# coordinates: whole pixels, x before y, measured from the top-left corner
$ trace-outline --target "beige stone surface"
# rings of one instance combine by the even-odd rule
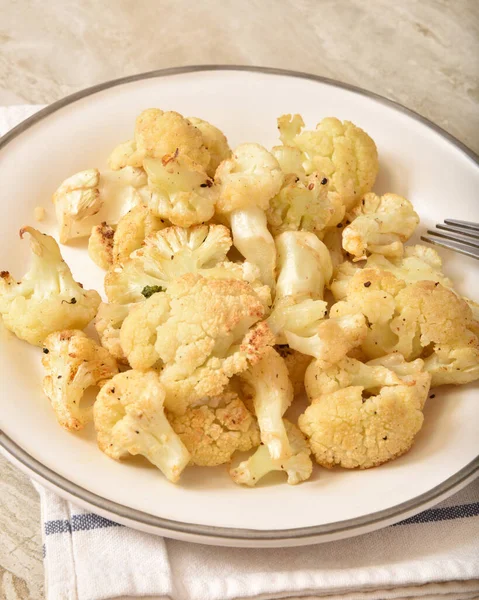
[[[107,80],[144,71],[181,65],[216,63],[272,66],[309,72],[352,83],[395,100],[429,118],[475,150],[479,152],[479,0],[208,0],[200,2],[177,0],[173,3],[162,0],[49,0],[0,0],[0,104],[49,103],[80,89]],[[0,599],[42,599],[43,580],[38,498],[28,479],[0,457]]]

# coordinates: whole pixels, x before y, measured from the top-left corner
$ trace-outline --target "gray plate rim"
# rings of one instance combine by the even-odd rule
[[[180,522],[155,516],[117,503],[97,495],[75,484],[44,465],[29,454],[3,432],[0,432],[0,446],[28,470],[58,489],[102,511],[134,523],[158,530],[158,534],[185,534],[196,537],[199,542],[204,538],[248,542],[302,540],[328,538],[335,535],[347,537],[348,532],[351,536],[366,530],[380,529],[381,524],[392,524],[421,511],[425,505],[430,505],[459,489],[466,482],[479,474],[479,456],[455,474],[427,492],[390,508],[357,518],[331,523],[294,529],[274,530],[260,530],[219,527]],[[479,166],[479,156],[456,138],[428,119],[396,102],[375,93],[353,85],[316,75],[284,69],[256,66],[230,65],[195,65],[155,70],[120,78],[87,88],[64,98],[42,109],[5,134],[0,140],[0,150],[32,126],[60,109],[86,97],[110,88],[142,80],[203,71],[243,71],[307,79],[350,91],[380,102],[422,123],[448,141]]]

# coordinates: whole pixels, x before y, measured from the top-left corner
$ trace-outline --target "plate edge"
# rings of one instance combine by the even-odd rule
[[[369,527],[391,524],[422,510],[425,504],[438,502],[449,493],[453,493],[465,481],[479,474],[479,456],[454,475],[429,491],[406,502],[365,516],[329,524],[277,531],[240,529],[192,524],[187,524],[158,517],[116,503],[96,495],[62,477],[35,459],[0,430],[0,445],[26,468],[58,489],[68,494],[79,497],[86,503],[130,521],[175,532],[226,540],[249,541],[287,541],[293,539],[318,538]],[[234,65],[194,65],[155,70],[112,80],[81,90],[45,107],[13,128],[0,138],[0,150],[16,137],[38,122],[64,107],[88,96],[116,86],[158,77],[205,71],[243,71],[301,78],[319,82],[356,93],[374,99],[407,115],[431,129],[461,151],[478,166],[479,156],[455,137],[425,117],[393,100],[354,85],[317,75],[290,70],[258,66]],[[126,511],[131,511],[130,515],[122,515]]]

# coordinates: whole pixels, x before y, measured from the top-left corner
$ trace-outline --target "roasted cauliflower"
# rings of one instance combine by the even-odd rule
[[[408,200],[395,194],[387,193],[380,197],[373,193],[367,193],[359,204],[354,207],[348,215],[351,223],[343,229],[342,240],[344,250],[353,256],[355,261],[365,259],[368,253],[374,253],[392,257],[401,257],[404,251],[403,242],[407,241],[413,234],[419,222],[419,217]]]
[[[210,155],[210,159],[206,169],[207,172],[210,177],[214,178],[217,168],[222,161],[230,157],[231,153],[226,137],[221,130],[204,120],[194,117],[188,117],[188,121],[194,125],[198,129],[199,129],[203,137],[203,142]]]
[[[313,131],[303,131],[304,123],[300,115],[288,115],[281,116],[278,120],[278,125],[281,140],[284,145],[296,147],[303,153],[303,167],[307,174],[318,172],[328,179],[330,191],[339,195],[346,209],[350,210],[366,193],[370,192],[375,182],[378,171],[378,157],[375,143],[364,131],[349,121],[342,122],[335,118],[324,118]]]
[[[111,267],[105,278],[105,291],[110,302],[121,303],[131,303],[143,300],[145,287],[165,289],[172,280],[186,273],[209,268],[225,260],[232,243],[231,237],[228,229],[221,225],[205,225],[188,228],[169,227],[150,235],[146,238],[142,247],[131,254],[130,258]]]
[[[205,169],[210,161],[210,155],[205,145],[205,141],[200,130],[187,119],[178,113],[173,111],[164,112],[156,108],[151,108],[143,111],[136,120],[135,131],[136,153],[143,158],[161,159],[166,156],[178,153],[189,158]]]
[[[153,366],[162,366],[160,377],[167,394],[166,406],[172,413],[183,414],[190,404],[201,403],[203,398],[220,394],[232,376],[243,371],[260,360],[266,349],[275,341],[266,323],[260,323],[265,313],[265,307],[261,299],[250,284],[236,279],[209,279],[193,273],[189,273],[169,283],[167,291],[155,294],[132,310],[123,323],[120,334],[121,345],[132,368],[145,370]]]
[[[92,418],[92,406],[82,407],[81,401],[85,391],[92,386],[96,386],[109,379],[118,373],[117,365],[115,360],[106,349],[101,347],[83,332],[78,330],[65,330],[52,333],[44,340],[42,362],[45,372],[45,376],[43,380],[43,390],[49,399],[59,424],[67,430],[74,431],[82,429]]]
[[[235,451],[248,451],[260,445],[260,438],[259,429],[255,418],[236,394],[232,393],[223,393],[221,397],[212,399],[214,406],[206,405],[188,408],[183,415],[169,414],[169,419],[172,426],[191,454],[191,464],[202,466],[215,466],[229,462]]]
[[[251,361],[251,366],[246,370],[239,372],[240,377],[245,384],[252,400],[261,433],[261,440],[267,448],[272,458],[279,459],[291,456],[291,448],[282,418],[285,412],[289,407],[293,399],[293,389],[285,362],[273,348],[269,347],[264,349],[262,355],[259,360]]]
[[[126,167],[118,171],[100,171],[96,169],[90,169],[74,174],[63,182],[53,195],[53,201],[59,228],[59,235],[60,243],[66,243],[74,238],[90,236],[92,228],[105,222],[112,226],[133,207],[146,201],[148,197],[147,178],[143,169]]]
[[[20,238],[29,233],[33,259],[30,269],[21,281],[17,281],[6,271],[0,271],[0,314],[6,327],[18,337],[34,345],[41,346],[47,335],[56,331],[68,329],[83,329],[94,317],[101,300],[99,294],[93,290],[84,290],[73,278],[70,270],[63,260],[57,243],[53,238],[31,227],[24,227],[20,232]]]
[[[313,359],[311,356],[305,355],[297,351],[292,349],[287,345],[278,345],[274,348],[284,360],[287,368],[290,380],[293,386],[294,396],[297,396],[303,393],[305,388],[304,383],[306,370]]]
[[[337,465],[346,468],[370,468],[394,459],[408,451],[421,427],[424,419],[422,411],[429,389],[431,376],[423,370],[423,361],[419,360],[407,364],[402,357],[396,354],[363,364],[353,359],[345,359],[327,371],[317,362],[310,363],[306,377],[306,386],[313,402],[299,418],[298,423],[301,430],[309,439],[312,451],[318,464],[329,468]]]
[[[158,374],[152,371],[144,372],[130,370],[113,377],[100,391],[94,406],[94,424],[99,448],[110,457],[117,460],[133,455],[142,454],[153,464],[172,482],[178,481],[181,473],[190,461],[191,457],[187,449],[166,418],[164,411],[165,392],[160,382]]]
[[[117,225],[113,238],[112,259],[112,263],[120,263],[128,259],[133,252],[141,247],[146,237],[160,230],[165,228],[169,225],[168,221],[155,216],[146,205],[140,204],[133,208],[120,219]]]
[[[301,230],[321,233],[329,223],[334,212],[334,207],[328,195],[327,179],[314,172],[303,181],[295,174],[286,175],[281,189],[277,195],[273,197],[266,213],[269,227],[274,236],[284,231],[294,231]]]
[[[99,225],[93,227],[88,244],[88,253],[93,262],[103,270],[108,270],[113,263],[113,250],[115,230],[105,222],[104,222]]]
[[[269,473],[275,471],[286,471],[288,484],[294,485],[309,479],[312,473],[313,465],[310,456],[311,450],[307,441],[301,431],[292,423],[284,418],[284,426],[290,443],[291,451],[291,456],[287,458],[272,459],[267,447],[264,445],[260,446],[250,458],[240,463],[237,467],[230,470],[230,474],[235,483],[251,486],[255,486],[259,480]]]
[[[276,158],[259,144],[242,144],[235,149],[232,157],[222,162],[216,171],[215,182],[219,189],[219,197],[215,208],[219,214],[227,217],[231,226],[234,245],[247,260],[259,267],[262,282],[274,289],[276,257],[274,240],[268,228],[265,213],[269,206],[271,200],[279,191],[283,182],[283,174]]]
[[[123,322],[128,315],[132,306],[136,304],[124,304],[104,303],[102,302],[99,307],[95,318],[94,325],[99,337],[101,345],[108,350],[111,355],[119,362],[123,364],[128,364],[120,342],[120,332]]]
[[[150,193],[147,202],[148,206],[154,215],[160,218],[169,220],[172,224],[184,227],[188,227],[209,221],[214,215],[218,190],[202,166],[195,162],[187,155],[176,152],[169,154],[157,159],[145,158],[143,164],[147,174]]]

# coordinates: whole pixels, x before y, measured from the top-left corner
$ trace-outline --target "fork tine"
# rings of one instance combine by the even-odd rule
[[[479,231],[479,223],[460,220],[449,219],[445,219],[446,226],[447,225],[455,226],[457,227],[461,227],[465,229],[471,229],[469,230]]]
[[[426,234],[430,235],[460,243],[466,246],[474,247],[479,249],[479,240],[474,242],[474,239],[467,237],[462,234],[448,232],[435,230],[428,230]]]
[[[479,230],[467,229],[456,226],[445,225],[441,224],[437,224],[436,227],[437,229],[449,232],[455,233],[475,239],[479,239]]]
[[[432,244],[452,250],[465,255],[479,260],[479,248],[443,238],[432,236],[434,237],[426,236],[421,236],[421,240],[425,241]]]

